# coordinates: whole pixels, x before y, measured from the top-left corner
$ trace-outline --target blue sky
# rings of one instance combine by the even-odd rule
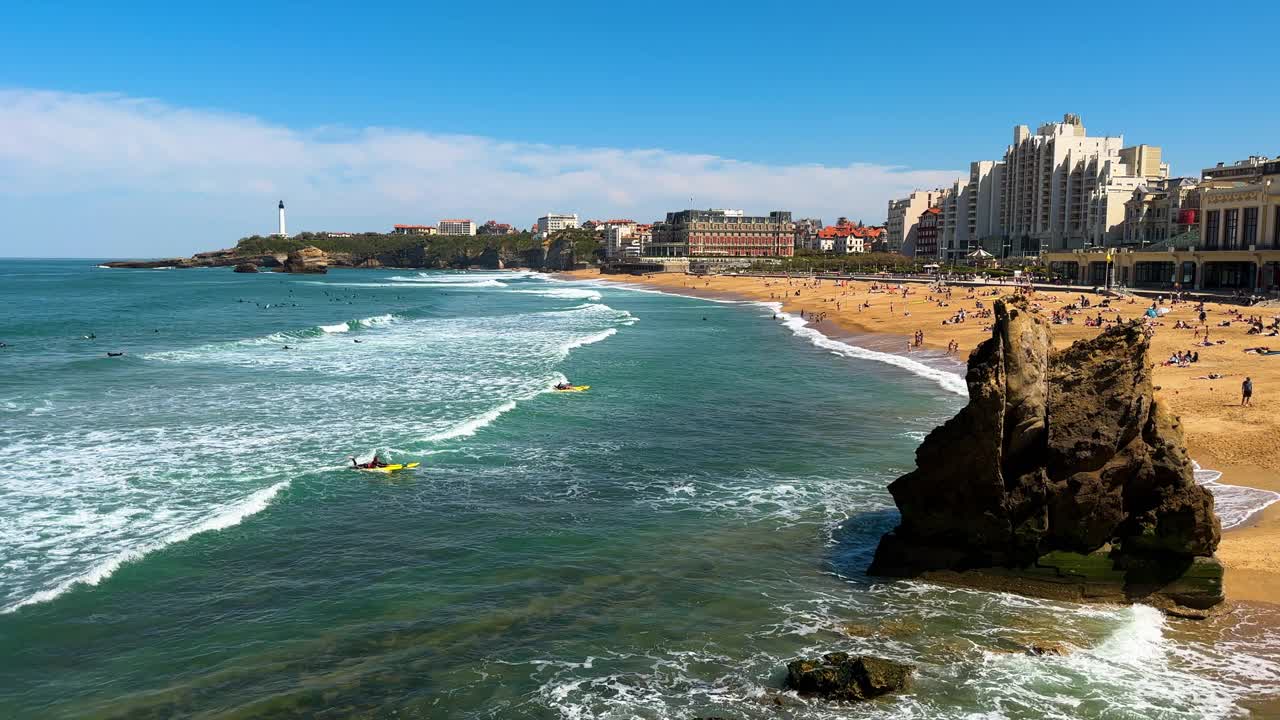
[[[1274,91],[1276,3],[1222,3],[1209,12],[1200,4],[1075,3],[1070,17],[1035,11],[1028,4],[646,3],[278,4],[223,2],[195,10],[166,2],[34,4],[6,7],[0,30],[0,255],[166,255],[226,245],[245,234],[269,231],[276,195],[287,199],[294,229],[364,229],[462,214],[528,225],[545,209],[648,220],[685,204],[724,206],[882,220],[887,196],[964,172],[970,160],[999,157],[1016,123],[1036,124],[1080,112],[1090,132],[1161,145],[1176,174],[1191,174],[1218,161],[1280,152],[1280,99]],[[38,253],[21,238],[37,231],[49,240]],[[82,236],[87,222],[99,229],[93,240]]]

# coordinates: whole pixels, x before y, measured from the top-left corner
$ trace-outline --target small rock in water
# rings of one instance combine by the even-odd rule
[[[845,701],[864,701],[909,687],[914,668],[909,665],[889,660],[867,656],[852,657],[846,653],[838,652],[825,655],[820,660],[796,660],[788,663],[787,687],[804,696],[815,696],[826,700]]]
[[[1027,646],[1027,654],[1034,656],[1060,656],[1068,654],[1069,650],[1065,644],[1057,642],[1034,642]]]

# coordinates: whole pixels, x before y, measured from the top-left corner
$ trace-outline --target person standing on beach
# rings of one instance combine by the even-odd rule
[[[1253,384],[1250,377],[1246,377],[1242,383],[1242,397],[1241,406],[1251,406],[1251,398],[1253,390]]]

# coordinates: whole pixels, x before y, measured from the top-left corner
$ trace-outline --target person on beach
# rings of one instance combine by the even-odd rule
[[[1253,389],[1253,384],[1251,378],[1247,376],[1242,383],[1242,395],[1241,406],[1250,406]]]

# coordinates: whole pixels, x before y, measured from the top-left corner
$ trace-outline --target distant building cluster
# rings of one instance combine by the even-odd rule
[[[1172,178],[1135,189],[1126,202],[1120,238],[1101,246],[1046,251],[1040,259],[1061,275],[1078,283],[1178,290],[1228,290],[1244,292],[1273,292],[1280,289],[1280,157],[1253,156],[1231,164],[1221,163],[1201,171],[1199,179]]]
[[[1173,177],[1158,145],[1126,145],[1122,136],[1089,136],[1079,115],[1066,114],[1061,122],[1043,124],[1033,133],[1026,125],[1017,125],[1001,159],[971,162],[969,175],[945,187],[916,191],[887,203],[887,249],[927,261],[956,262],[981,257],[1026,259],[1048,264],[1060,275],[1083,284],[1192,289],[1280,290],[1280,185],[1280,158],[1259,156],[1202,170],[1199,177]]]
[[[1169,166],[1161,160],[1161,148],[1150,145],[1125,146],[1122,136],[1089,136],[1079,115],[1066,114],[1061,122],[1042,124],[1034,133],[1025,125],[1016,126],[1002,159],[971,162],[968,178],[958,178],[950,186],[914,192],[889,202],[887,215],[888,249],[918,258],[950,262],[963,259],[980,251],[999,257],[1038,255],[1047,251],[1101,246],[1124,239],[1127,203],[1138,190],[1162,189],[1169,181]]]

